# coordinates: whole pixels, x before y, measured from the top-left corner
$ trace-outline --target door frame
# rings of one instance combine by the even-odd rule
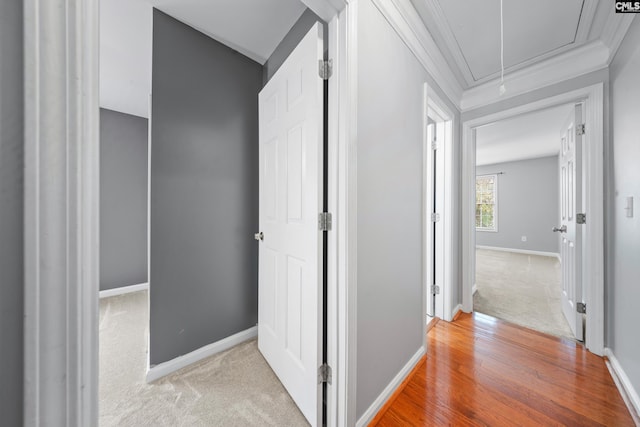
[[[438,143],[443,151],[443,156],[437,160],[436,168],[444,171],[444,179],[436,182],[435,192],[443,194],[443,208],[439,218],[443,223],[443,235],[442,244],[436,248],[436,257],[443,258],[435,263],[443,266],[443,280],[441,284],[443,315],[442,320],[451,321],[459,308],[453,309],[452,292],[453,260],[453,230],[455,218],[454,214],[453,197],[454,168],[453,161],[453,134],[455,115],[438,94],[425,83],[424,88],[424,134],[423,193],[424,202],[423,227],[425,231],[423,253],[427,254],[427,248],[434,247],[434,236],[432,231],[430,215],[433,208],[432,182],[427,173],[427,161],[432,158],[433,153],[427,133],[428,117],[430,117],[436,122],[436,126],[443,126],[444,140]],[[425,292],[429,293],[429,286],[433,277],[433,262],[431,258],[424,260],[424,270]],[[427,309],[425,305],[424,319],[426,319]]]
[[[73,426],[98,425],[99,177],[99,0],[25,0],[24,11],[25,125],[25,223],[24,424],[28,426],[49,423]],[[329,55],[336,71],[329,81],[329,190],[329,207],[334,216],[334,229],[328,238],[328,355],[333,377],[328,393],[328,425],[355,425],[355,315],[355,262],[355,201],[350,192],[355,186],[355,127],[356,109],[355,0],[302,0],[329,25]]]
[[[575,102],[584,102],[585,108],[583,115],[586,125],[586,131],[584,135],[583,168],[584,181],[583,186],[584,197],[583,201],[587,215],[587,220],[583,234],[583,260],[582,275],[583,299],[587,306],[586,323],[585,346],[591,352],[602,356],[604,349],[604,182],[604,83],[588,86],[463,122],[462,127],[462,211],[463,281],[462,296],[463,311],[470,313],[473,309],[473,288],[475,284],[475,255],[476,247],[475,224],[475,198],[476,128],[501,120],[542,109]]]

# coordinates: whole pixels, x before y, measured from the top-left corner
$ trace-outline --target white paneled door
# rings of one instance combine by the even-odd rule
[[[322,234],[318,227],[318,214],[322,211],[323,189],[323,81],[319,74],[319,62],[323,57],[322,27],[316,23],[259,94],[259,235],[259,270],[258,343],[260,351],[311,425],[319,425],[321,420],[321,387],[318,381],[318,369],[322,362]]]
[[[581,278],[582,264],[582,229],[584,225],[578,224],[578,216],[581,212],[582,202],[582,134],[580,127],[582,120],[582,104],[577,104],[567,119],[562,131],[559,161],[560,183],[560,226],[554,228],[560,235],[561,278],[562,282],[562,310],[576,339],[583,340],[582,314],[578,312],[577,304],[582,301],[582,282]]]

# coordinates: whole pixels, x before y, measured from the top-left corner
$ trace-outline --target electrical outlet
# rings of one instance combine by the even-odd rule
[[[522,242],[526,242],[527,240],[527,236],[521,236],[521,240]]]

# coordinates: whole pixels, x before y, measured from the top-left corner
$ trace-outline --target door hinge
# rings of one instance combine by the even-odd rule
[[[318,229],[321,231],[330,231],[332,228],[332,217],[331,213],[325,212],[323,212],[318,214]]]
[[[325,383],[331,384],[332,380],[332,372],[331,367],[327,364],[325,363],[318,368],[318,384]]]
[[[432,222],[436,222],[440,221],[440,217],[439,213],[432,213],[431,216],[431,220]]]
[[[586,303],[580,302],[578,302],[576,306],[577,310],[577,312],[582,314],[586,314],[587,310],[586,305]]]
[[[332,75],[332,70],[333,68],[331,59],[330,59],[326,61],[324,60],[319,60],[319,76],[324,80],[328,80]]]
[[[576,135],[579,136],[584,135],[586,130],[585,125],[586,124],[581,124],[576,127]]]
[[[436,151],[438,148],[438,144],[437,140],[433,140],[431,146],[432,150]]]
[[[431,285],[431,293],[434,295],[436,295],[440,294],[440,289],[439,285]]]
[[[586,213],[580,213],[576,214],[576,223],[579,224],[586,224]]]

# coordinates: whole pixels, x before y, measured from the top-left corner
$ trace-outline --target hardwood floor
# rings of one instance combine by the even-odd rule
[[[428,332],[428,353],[370,425],[385,426],[558,426],[635,426],[633,421],[608,371],[603,359],[588,352],[576,342],[543,334],[481,314],[462,314],[454,323],[439,322]]]

